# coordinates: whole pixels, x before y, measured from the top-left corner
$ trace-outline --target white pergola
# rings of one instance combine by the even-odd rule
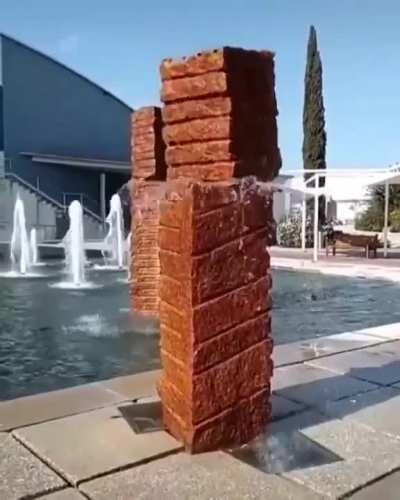
[[[343,182],[352,181],[356,178],[360,185],[366,188],[377,185],[385,185],[385,193],[384,224],[383,232],[384,240],[384,257],[387,257],[388,251],[388,228],[389,206],[389,186],[393,184],[400,184],[400,164],[396,164],[388,168],[376,170],[368,169],[339,169],[309,170],[305,169],[286,172],[294,176],[289,181],[283,184],[274,183],[276,187],[285,191],[296,192],[302,194],[302,248],[305,252],[306,244],[306,200],[310,198],[314,198],[314,213],[315,213],[313,230],[314,236],[313,261],[318,261],[318,228],[319,224],[318,215],[318,201],[320,196],[329,197],[334,200],[329,188],[328,179],[333,177],[343,179]],[[319,187],[320,179],[325,179],[325,187]],[[306,181],[304,178],[305,174],[311,175]]]

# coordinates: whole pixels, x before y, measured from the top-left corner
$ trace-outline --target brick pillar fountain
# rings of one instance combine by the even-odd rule
[[[159,201],[165,193],[166,166],[165,159],[165,146],[162,137],[162,120],[160,107],[142,107],[132,115],[132,127],[131,131],[132,145],[132,176],[133,180],[132,195],[132,210],[131,279],[130,290],[132,309],[136,312],[158,317],[159,309],[159,281],[160,271],[158,237],[159,217]]]
[[[272,373],[270,326],[270,290],[271,284],[267,246],[271,238],[272,220],[272,206],[270,194],[256,181],[273,179],[280,167],[280,156],[277,144],[276,105],[274,86],[273,53],[226,48],[178,60],[164,60],[161,66],[164,129],[163,136],[167,146],[167,195],[160,205],[160,320],[162,375],[159,384],[165,427],[193,453],[248,441],[263,431],[270,418],[270,380]]]

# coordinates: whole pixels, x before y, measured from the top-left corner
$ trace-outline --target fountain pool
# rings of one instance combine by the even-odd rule
[[[130,317],[127,284],[121,283],[119,272],[104,273],[90,268],[86,271],[90,281],[103,286],[97,289],[60,290],[48,286],[60,280],[61,265],[49,265],[46,269],[49,278],[40,280],[11,280],[0,277],[0,400],[62,388],[126,374],[130,374],[159,367],[159,336],[154,326],[137,317]],[[307,339],[400,321],[400,312],[397,307],[400,286],[395,283],[329,276],[313,273],[274,271],[273,335],[276,344]]]

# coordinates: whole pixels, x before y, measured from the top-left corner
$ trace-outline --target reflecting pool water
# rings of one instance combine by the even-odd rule
[[[154,325],[130,315],[128,293],[123,273],[104,273],[93,270],[88,273],[88,279],[103,286],[92,290],[65,290],[49,287],[60,280],[60,267],[42,267],[39,271],[51,275],[45,279],[12,279],[0,278],[0,400],[13,398],[156,368],[159,364],[158,346],[159,336]],[[319,275],[320,274],[274,271],[274,286],[273,334],[276,344],[288,342],[400,321],[400,310],[399,306],[400,286],[393,283]]]

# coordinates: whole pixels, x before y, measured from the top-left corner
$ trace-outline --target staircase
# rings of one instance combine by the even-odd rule
[[[42,191],[39,186],[35,186],[19,176],[15,173],[3,169],[0,173],[0,180],[3,179],[4,186],[0,194],[0,240],[8,241],[11,233],[13,206],[18,192],[26,205],[27,228],[36,227],[40,241],[52,240],[56,239],[57,217],[60,212],[65,214],[68,207],[66,203],[62,203]],[[81,200],[84,216],[84,223],[85,237],[89,239],[94,238],[102,238],[104,230],[104,222],[101,217],[85,205],[85,199],[84,194],[76,197]],[[67,201],[64,195],[62,200]]]

